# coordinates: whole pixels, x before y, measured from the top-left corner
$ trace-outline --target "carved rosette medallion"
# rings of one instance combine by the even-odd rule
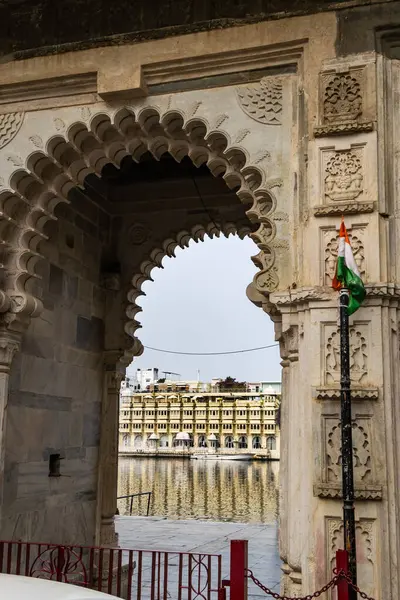
[[[273,77],[264,77],[258,83],[242,87],[237,88],[237,93],[240,104],[245,113],[253,119],[261,123],[271,125],[281,125],[282,121],[282,107],[283,87],[280,79]]]
[[[140,223],[136,223],[130,227],[129,232],[129,239],[132,245],[140,245],[144,243],[148,238],[149,232],[146,226]]]
[[[5,114],[0,114],[0,148],[2,148],[8,144],[17,134],[23,122],[24,117],[24,113],[7,113]]]
[[[363,182],[362,163],[358,152],[354,151],[338,151],[333,154],[326,163],[325,169],[324,190],[325,200],[329,202],[354,201],[363,191]]]

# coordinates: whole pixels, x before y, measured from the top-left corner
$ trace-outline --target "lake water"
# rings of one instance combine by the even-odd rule
[[[224,461],[192,460],[173,458],[126,458],[120,457],[119,462],[118,496],[151,491],[150,515],[164,517],[171,519],[194,519],[248,523],[276,524],[279,510],[279,462]],[[134,498],[132,515],[146,515],[147,507],[147,497]],[[118,507],[121,515],[129,515],[129,500],[118,500]]]

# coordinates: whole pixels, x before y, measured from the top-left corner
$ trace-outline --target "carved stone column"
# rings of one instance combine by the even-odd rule
[[[121,352],[104,352],[104,378],[102,404],[101,418],[98,489],[98,512],[97,543],[104,546],[117,546],[118,538],[115,531],[114,520],[117,504],[118,460],[118,435],[119,413],[119,394],[121,381],[123,377],[123,366],[119,363]]]
[[[9,387],[9,379],[10,371],[13,359],[20,346],[20,335],[5,331],[0,331],[0,520],[2,515],[4,475],[5,459],[5,442],[7,418],[8,395]]]

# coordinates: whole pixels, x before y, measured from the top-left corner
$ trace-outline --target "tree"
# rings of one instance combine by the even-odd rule
[[[233,390],[238,391],[245,391],[246,389],[246,382],[239,382],[234,378],[230,376],[229,376],[224,379],[226,380],[221,381],[218,385],[220,391],[229,391]]]

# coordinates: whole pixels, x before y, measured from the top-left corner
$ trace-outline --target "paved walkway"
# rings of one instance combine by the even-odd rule
[[[245,523],[203,521],[195,520],[169,520],[159,517],[116,517],[116,524],[120,547],[148,550],[156,550],[188,552],[201,552],[222,555],[222,579],[229,579],[229,540],[234,539],[247,539],[249,543],[249,552],[248,565],[253,571],[256,577],[273,590],[279,592],[280,568],[280,561],[278,552],[277,529],[276,524],[257,525]],[[249,587],[249,598],[268,597],[251,583]]]

